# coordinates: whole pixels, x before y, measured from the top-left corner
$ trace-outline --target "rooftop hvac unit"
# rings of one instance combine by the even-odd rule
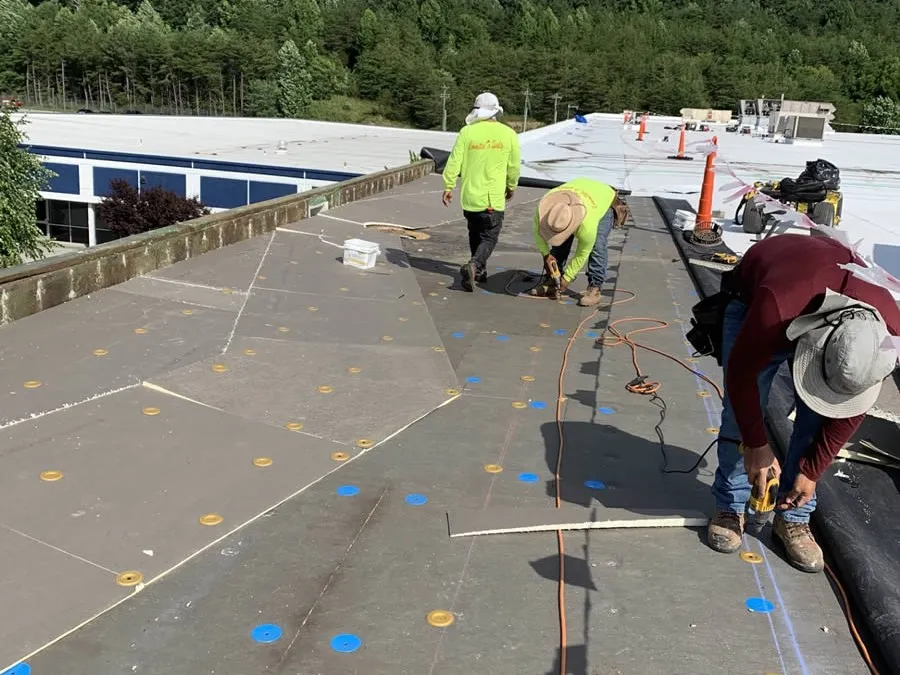
[[[785,132],[785,136],[795,140],[818,141],[822,141],[824,138],[827,121],[825,117],[800,116],[794,116]]]

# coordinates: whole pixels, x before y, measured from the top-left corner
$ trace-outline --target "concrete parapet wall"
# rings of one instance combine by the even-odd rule
[[[331,208],[359,200],[423,178],[433,172],[433,161],[425,160],[308,191],[207,216],[114,241],[71,254],[66,254],[0,271],[0,325],[5,324],[152,271],[273,230],[278,227],[307,218],[311,209],[324,199]]]

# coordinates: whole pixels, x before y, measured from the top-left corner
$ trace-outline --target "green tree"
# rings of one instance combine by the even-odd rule
[[[879,96],[864,106],[861,117],[861,124],[867,131],[880,134],[896,134],[900,129],[900,107],[893,99],[883,96]]]
[[[279,103],[282,116],[293,118],[301,118],[312,99],[312,79],[308,68],[306,59],[292,40],[287,40],[279,51],[279,66],[278,83],[280,96]]]
[[[8,110],[3,107],[0,111],[0,267],[8,267],[21,264],[28,259],[39,259],[54,248],[54,244],[46,239],[36,224],[35,205],[39,197],[39,190],[45,187],[54,174],[43,167],[37,156],[18,146],[27,140],[23,128],[26,123],[23,117],[15,121]]]

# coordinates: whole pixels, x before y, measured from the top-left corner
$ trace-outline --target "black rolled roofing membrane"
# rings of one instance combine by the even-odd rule
[[[812,522],[820,544],[851,600],[854,621],[882,675],[900,675],[900,471],[856,462],[832,465],[817,483],[817,506]],[[689,242],[673,226],[676,210],[695,211],[687,201],[653,197],[695,282],[699,297],[707,297],[718,292],[721,273],[713,269],[689,264],[688,258],[704,258],[716,252],[734,253],[723,243],[717,247],[698,247]],[[766,413],[767,423],[777,450],[784,456],[794,424],[787,417],[793,406],[793,388],[788,369],[784,365],[773,383]],[[851,475],[848,480],[835,477],[838,468]]]

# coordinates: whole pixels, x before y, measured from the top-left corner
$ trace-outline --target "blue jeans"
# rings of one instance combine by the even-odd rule
[[[744,512],[751,493],[751,488],[737,444],[728,439],[739,439],[740,435],[726,387],[718,445],[718,465],[712,489],[718,511]],[[780,477],[779,498],[791,490],[799,471],[799,462],[822,428],[823,418],[809,408],[795,395],[795,417],[792,434]],[[748,306],[738,300],[732,300],[725,310],[723,330],[723,369],[726,373],[731,352],[746,315]],[[762,408],[765,412],[771,386],[779,368],[785,362],[792,366],[793,351],[776,354],[770,362],[758,375],[758,384]],[[816,508],[816,495],[802,507],[776,512],[789,522],[807,523]]]
[[[600,287],[603,283],[606,277],[608,261],[608,239],[614,223],[614,212],[610,207],[601,218],[598,224],[596,241],[587,261],[587,277],[589,286]],[[557,247],[551,247],[551,254],[556,260],[560,269],[563,271],[575,238],[573,235]]]

